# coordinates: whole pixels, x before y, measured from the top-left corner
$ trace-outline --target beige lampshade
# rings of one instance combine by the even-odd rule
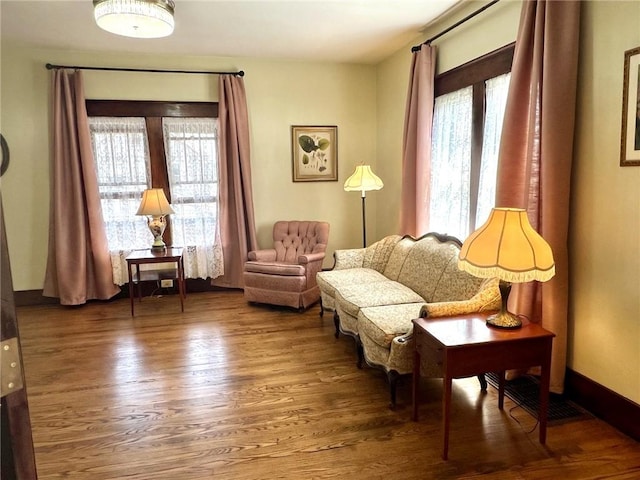
[[[345,181],[344,188],[345,191],[369,191],[382,189],[384,185],[381,179],[373,173],[369,165],[358,165],[356,168],[354,173]]]
[[[174,212],[166,197],[162,188],[153,188],[144,191],[140,206],[136,214],[137,215],[160,216],[173,214]]]
[[[464,243],[460,252],[458,264],[459,268],[475,276],[483,278],[498,278],[505,281],[515,283],[521,283],[535,280],[543,282],[548,280],[555,275],[555,266],[551,248],[547,242],[534,230],[529,221],[525,210],[510,208],[494,208],[485,224],[470,235]]]

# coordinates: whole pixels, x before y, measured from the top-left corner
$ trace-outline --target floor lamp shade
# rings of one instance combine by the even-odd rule
[[[344,188],[345,191],[360,191],[362,192],[382,189],[384,185],[382,181],[378,176],[374,174],[369,165],[358,165],[352,175],[345,181]]]
[[[360,191],[362,200],[362,212],[363,234],[363,247],[366,247],[366,209],[365,205],[366,191],[378,190],[382,189],[384,185],[382,181],[378,176],[374,174],[369,165],[358,165],[352,175],[345,181],[344,188],[345,191]]]
[[[502,297],[502,308],[500,313],[486,321],[492,325],[505,328],[518,328],[521,324],[521,319],[507,311],[506,304],[512,283],[522,283],[532,281],[547,281],[555,275],[555,265],[551,248],[547,242],[534,230],[529,221],[525,210],[510,208],[493,208],[487,222],[469,236],[462,246],[459,256],[458,264],[459,268],[477,277],[486,278],[499,278]]]
[[[168,201],[162,188],[152,188],[144,191],[140,206],[135,215],[144,215],[148,217],[148,226],[154,238],[154,242],[152,246],[152,250],[164,250],[166,247],[162,237],[166,226],[166,220],[164,216],[175,213]]]

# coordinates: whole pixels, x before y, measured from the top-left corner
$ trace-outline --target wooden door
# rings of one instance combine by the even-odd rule
[[[19,333],[15,305],[11,271],[7,246],[2,203],[0,199],[1,280],[0,368],[1,386],[1,444],[1,480],[31,480],[37,477],[26,386],[24,376]]]

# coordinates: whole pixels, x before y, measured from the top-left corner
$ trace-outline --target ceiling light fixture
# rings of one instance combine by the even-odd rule
[[[93,0],[95,21],[99,27],[109,32],[119,35],[138,38],[158,38],[170,35],[174,28],[174,9],[175,5],[173,0]]]

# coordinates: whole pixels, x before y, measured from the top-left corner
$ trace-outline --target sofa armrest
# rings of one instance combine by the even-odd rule
[[[298,256],[298,263],[301,264],[308,264],[313,262],[322,261],[325,257],[325,252],[320,252],[316,253],[312,253]]]
[[[360,248],[358,249],[349,249],[335,250],[334,255],[335,263],[333,269],[359,268],[363,266],[365,257],[365,248]]]
[[[264,249],[260,250],[256,250],[248,252],[248,261],[259,261],[274,262],[276,259],[276,253],[275,249]]]
[[[469,313],[473,313],[499,310],[501,306],[501,298],[498,286],[499,280],[497,279],[489,279],[483,283],[478,293],[468,300],[459,301],[428,303],[423,306],[420,311],[420,317],[427,318],[461,315]]]
[[[397,336],[393,338],[392,342],[398,344],[405,344],[412,340],[413,338],[413,323],[412,323],[409,329],[405,334]]]

